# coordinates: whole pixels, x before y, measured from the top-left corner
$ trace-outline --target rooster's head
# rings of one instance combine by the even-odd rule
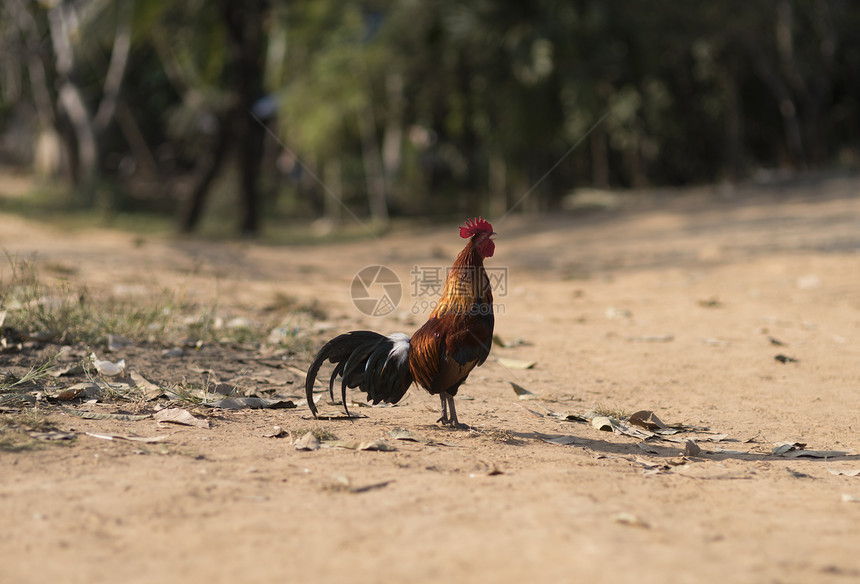
[[[494,252],[495,247],[494,242],[491,238],[496,235],[490,223],[479,217],[471,220],[466,220],[465,226],[460,227],[460,236],[463,238],[471,238],[479,253],[484,257],[492,257]]]

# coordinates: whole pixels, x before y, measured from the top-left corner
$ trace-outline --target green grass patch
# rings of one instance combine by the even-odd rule
[[[267,343],[299,353],[308,352],[312,340],[302,333],[313,319],[325,317],[317,305],[302,306],[286,297],[276,297],[274,307],[255,318],[231,318],[219,315],[218,304],[198,305],[185,300],[183,291],[163,290],[147,295],[119,296],[91,289],[62,277],[49,280],[42,279],[32,259],[15,257],[7,254],[8,271],[0,271],[0,332],[13,333],[24,339],[60,344],[82,343],[91,346],[100,346],[107,343],[111,335],[128,338],[137,343],[145,342],[164,346],[188,342],[251,346]]]
[[[48,285],[42,282],[32,261],[7,255],[10,272],[9,277],[0,279],[0,311],[5,315],[4,326],[33,339],[47,342],[96,344],[106,342],[108,334],[119,335],[136,340],[144,340],[152,336],[163,335],[175,320],[176,300],[173,294],[165,292],[151,296],[144,302],[135,299],[93,294],[84,285],[74,285],[67,280]]]

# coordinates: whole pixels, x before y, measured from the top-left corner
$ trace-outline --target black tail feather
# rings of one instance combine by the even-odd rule
[[[407,360],[402,353],[395,354],[396,344],[402,339],[387,337],[371,331],[354,331],[337,336],[322,347],[309,368],[306,378],[305,387],[308,404],[313,414],[317,416],[317,409],[313,399],[313,386],[320,369],[326,360],[335,364],[329,383],[329,394],[334,402],[334,384],[337,377],[342,376],[341,388],[342,400],[345,411],[349,414],[346,397],[346,389],[358,387],[368,395],[368,400],[375,404],[382,402],[397,403],[403,396],[413,381]],[[403,335],[402,341],[409,338]]]
[[[335,381],[338,376],[342,374],[345,365],[344,361],[337,364],[332,373],[329,384],[329,388],[330,398],[333,403],[334,401],[334,395],[333,390]]]

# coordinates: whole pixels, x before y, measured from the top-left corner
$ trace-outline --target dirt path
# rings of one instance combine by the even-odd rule
[[[313,421],[307,409],[218,411],[210,416],[211,427],[160,426],[154,421],[87,420],[51,410],[51,418],[60,429],[79,434],[73,446],[0,453],[0,579],[4,582],[380,582],[510,582],[634,580],[638,582],[847,582],[859,580],[860,477],[833,473],[860,469],[860,271],[860,180],[836,179],[781,188],[744,189],[725,201],[691,193],[672,202],[652,201],[635,210],[583,218],[513,219],[493,225],[500,235],[492,265],[507,270],[506,295],[498,295],[497,333],[504,341],[525,340],[524,346],[494,347],[489,363],[472,374],[457,401],[461,420],[476,426],[470,433],[436,427],[438,401],[414,388],[397,408],[353,408],[368,417],[352,421]],[[12,253],[36,253],[41,267],[129,295],[177,286],[234,314],[256,314],[282,293],[323,306],[333,333],[366,326],[382,332],[412,331],[425,316],[410,293],[412,266],[447,266],[461,245],[454,226],[355,244],[297,249],[136,238],[111,232],[63,234],[3,215],[0,246]],[[357,271],[370,263],[390,266],[404,282],[404,298],[396,311],[383,319],[362,316],[351,303],[348,286]],[[664,422],[686,425],[680,433],[646,441],[551,415],[595,410],[653,410]],[[298,452],[287,438],[264,437],[276,425],[287,431],[321,429],[335,434],[343,446],[383,439],[395,451],[363,451],[342,447]],[[806,450],[850,453],[825,459],[772,454],[775,442],[806,443]],[[190,362],[136,353],[133,368],[186,369]],[[167,437],[156,445],[98,439],[85,432]],[[389,431],[403,427],[419,435],[422,442],[395,440]],[[502,366],[496,357],[537,362],[531,370]],[[535,393],[535,399],[517,399],[509,380]],[[703,449],[697,456],[682,457],[687,438]],[[282,393],[298,399],[297,378]],[[798,361],[779,363],[778,354]]]

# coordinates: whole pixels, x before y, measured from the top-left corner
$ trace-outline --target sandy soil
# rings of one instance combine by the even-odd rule
[[[352,408],[366,418],[315,422],[306,405],[287,410],[193,411],[211,422],[210,428],[79,418],[49,404],[40,405],[58,429],[78,435],[71,445],[0,453],[0,580],[7,582],[586,582],[847,582],[860,580],[860,477],[833,473],[860,469],[860,270],[860,179],[833,178],[715,193],[705,190],[640,196],[615,213],[494,221],[498,249],[488,265],[507,268],[507,294],[498,295],[497,333],[503,341],[528,344],[494,348],[489,362],[472,374],[458,398],[458,414],[475,429],[456,432],[436,426],[438,400],[414,388],[398,407]],[[0,246],[14,254],[38,252],[37,263],[92,285],[130,294],[177,287],[230,313],[254,316],[282,293],[321,304],[330,335],[355,328],[412,332],[425,316],[408,286],[412,266],[447,266],[462,245],[454,225],[358,243],[290,248],[146,238],[111,232],[61,233],[13,217],[1,216]],[[390,266],[405,283],[404,297],[393,315],[366,318],[350,302],[350,282],[357,271],[371,263]],[[665,423],[686,425],[681,433],[644,440],[550,415],[600,409],[628,412],[652,409]],[[161,384],[201,364],[226,377],[238,367],[229,354],[195,354],[169,359],[158,351],[132,348],[125,355],[130,367]],[[288,432],[320,428],[337,436],[340,446],[383,439],[393,451],[363,451],[327,445],[315,451],[298,451],[289,437],[264,437],[276,425]],[[290,367],[307,368],[306,355],[275,363],[244,355],[245,371],[283,385],[280,395],[300,399],[300,378]],[[824,459],[772,454],[779,442],[805,442],[807,450],[849,452]],[[168,437],[157,444],[98,439],[85,432]],[[74,404],[75,411],[121,412],[123,404]],[[388,432],[403,427],[424,438],[422,442],[395,440]],[[537,362],[531,370],[502,366],[498,357]],[[510,380],[536,394],[532,400],[517,399]],[[686,439],[695,440],[702,452],[683,457]]]

